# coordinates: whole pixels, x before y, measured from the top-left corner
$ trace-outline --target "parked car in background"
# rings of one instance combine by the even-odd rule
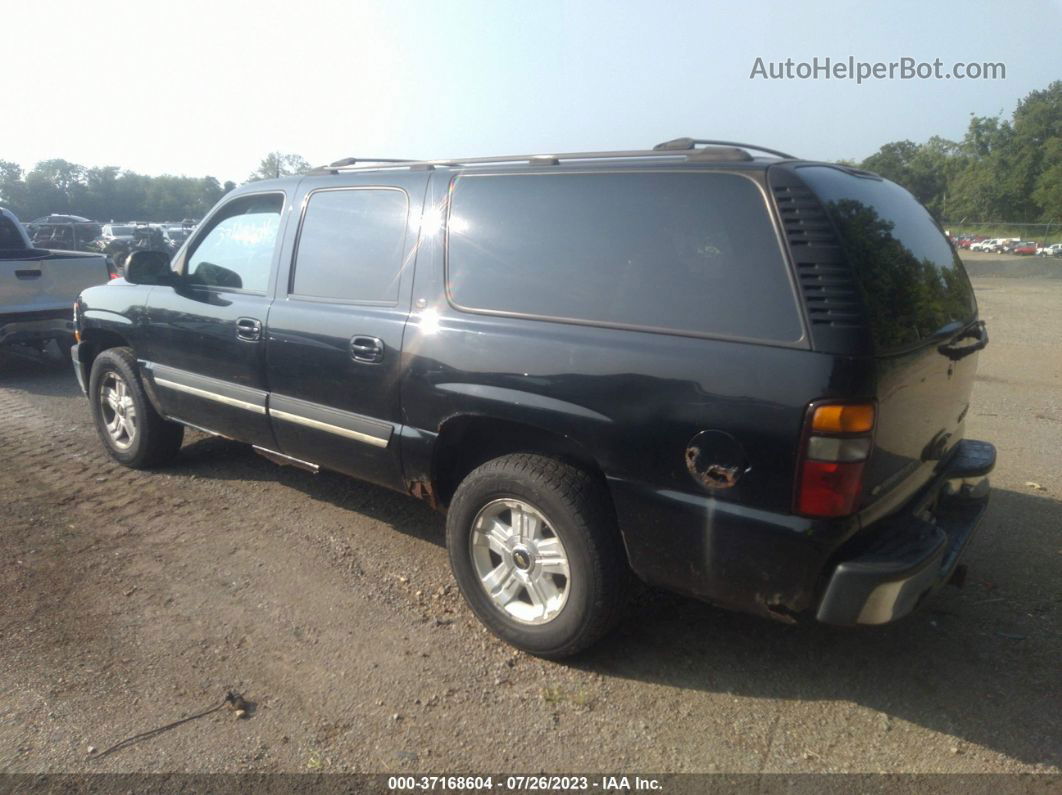
[[[1016,243],[1011,251],[1011,253],[1024,256],[1035,255],[1038,251],[1038,247],[1035,241],[1022,241],[1017,243]]]
[[[27,230],[33,245],[38,248],[56,250],[92,252],[101,232],[101,224],[86,220],[62,220],[66,216],[52,216],[48,218],[60,220],[39,220],[27,225]]]
[[[0,345],[17,345],[41,351],[53,340],[57,341],[61,354],[68,355],[73,341],[72,305],[75,298],[84,288],[105,283],[113,275],[103,255],[69,251],[52,251],[36,247],[13,213],[0,207]]]
[[[1056,243],[1044,247],[1037,252],[1039,256],[1050,257],[1062,257],[1062,242]]]
[[[998,242],[997,239],[987,238],[975,242],[971,244],[970,249],[972,251],[986,253],[992,251]]]
[[[40,224],[59,223],[84,223],[91,222],[91,219],[75,215],[61,214],[51,214],[34,219],[26,224],[26,226],[32,226]]]
[[[963,265],[929,212],[904,188],[872,174],[832,164],[752,155],[741,145],[678,138],[649,151],[505,157],[368,167],[346,160],[304,176],[256,182],[225,195],[177,255],[134,251],[124,279],[82,292],[74,312],[80,335],[74,370],[88,397],[101,444],[117,462],[136,468],[160,465],[177,454],[186,425],[246,442],[271,460],[315,471],[325,467],[377,483],[446,510],[446,540],[455,579],[474,613],[499,637],[531,653],[560,658],[593,643],[620,617],[630,571],[654,585],[787,623],[802,615],[838,625],[882,624],[905,616],[950,578],[986,506],[995,448],[963,437],[979,351],[989,343]]]
[[[167,246],[171,253],[175,253],[189,236],[192,230],[181,225],[177,225],[167,224],[162,227],[163,236]]]
[[[121,241],[130,242],[133,238],[133,230],[134,228],[132,224],[119,224],[112,223],[102,225],[101,238],[106,245],[115,241]]]

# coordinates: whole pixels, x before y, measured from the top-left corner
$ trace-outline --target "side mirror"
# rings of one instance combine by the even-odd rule
[[[168,255],[162,252],[153,250],[137,250],[130,254],[125,264],[125,280],[133,284],[146,285],[172,285],[176,283],[177,276],[170,268],[170,259]]]

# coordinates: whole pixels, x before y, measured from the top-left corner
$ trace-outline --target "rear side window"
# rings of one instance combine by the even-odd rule
[[[751,181],[736,174],[693,172],[641,172],[637,173],[482,175],[459,176],[453,185],[448,232],[448,287],[452,301],[459,308],[659,330],[785,342],[801,339],[802,324],[783,255],[759,188]]]
[[[976,312],[974,295],[961,261],[928,211],[905,189],[887,180],[855,176],[829,166],[800,167],[799,173],[823,203],[835,225],[863,297],[876,348],[881,352],[911,347],[953,324],[969,322]]]
[[[397,303],[407,227],[408,201],[405,191],[384,188],[321,190],[311,194],[305,211],[298,243],[291,291],[292,295],[371,303]]]
[[[230,201],[211,220],[209,226],[197,240],[188,257],[187,276],[192,283],[208,287],[264,292],[268,285],[279,229],[280,217],[284,199],[280,194],[244,196]]]

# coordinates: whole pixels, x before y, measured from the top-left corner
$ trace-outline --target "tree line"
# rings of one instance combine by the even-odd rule
[[[1033,91],[1019,102],[1011,118],[973,116],[961,142],[935,136],[922,144],[906,140],[888,143],[860,163],[847,162],[886,177],[906,187],[941,221],[960,222],[1062,223],[1062,81],[1055,81],[1043,90]],[[18,164],[0,159],[0,202],[25,221],[51,213],[81,215],[96,220],[129,220],[162,221],[201,217],[226,193],[236,186],[230,180],[221,185],[215,177],[147,176],[113,166],[90,168],[63,160],[44,160],[25,173]],[[298,155],[273,152],[265,156],[247,181],[304,173],[310,164]]]
[[[148,176],[114,166],[87,167],[61,159],[43,160],[26,173],[17,163],[0,159],[0,204],[13,212],[24,222],[50,214],[76,215],[99,221],[142,221],[155,222],[202,218],[223,195],[237,187],[231,180],[221,183],[214,177]],[[274,152],[268,154],[249,177],[248,181],[301,173],[309,169],[309,164],[300,156]]]
[[[1062,223],[1062,81],[1055,81],[1045,89],[1032,92],[1019,102],[1011,118],[973,116],[962,141],[953,141],[935,135],[923,144],[907,140],[889,143],[857,165],[901,184],[913,193],[939,220],[957,223],[991,222]]]

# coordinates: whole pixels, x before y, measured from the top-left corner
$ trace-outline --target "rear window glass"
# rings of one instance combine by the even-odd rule
[[[23,236],[16,227],[14,222],[4,215],[0,213],[0,249],[25,249],[25,242]]]
[[[883,352],[913,346],[949,326],[971,320],[977,310],[973,292],[962,264],[929,212],[899,185],[885,180],[854,176],[835,168],[815,166],[799,168],[800,175],[818,195],[837,228],[865,302],[876,347]]]
[[[694,172],[645,172],[637,173],[481,175],[460,176],[454,182],[448,226],[448,287],[452,301],[461,308],[585,322],[774,341],[796,341],[802,337],[802,323],[779,244],[759,189],[752,181],[734,174]]]

